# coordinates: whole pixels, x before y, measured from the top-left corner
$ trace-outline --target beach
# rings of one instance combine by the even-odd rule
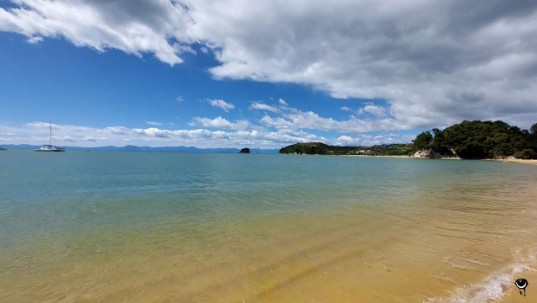
[[[537,160],[533,160],[529,159],[528,160],[522,159],[509,159],[505,160],[501,160],[503,161],[511,163],[517,163],[524,164],[537,165]]]
[[[537,281],[537,274],[536,272],[537,270],[534,266],[530,272],[530,270],[522,272],[518,276],[526,279],[530,282],[526,290],[526,296],[521,295],[516,288],[512,287],[510,292],[507,292],[505,298],[502,299],[501,302],[506,303],[511,303],[532,302],[532,298],[536,297],[537,288],[535,285]]]
[[[9,170],[10,177],[1,180],[0,301],[78,302],[83,301],[128,302],[529,302],[535,297],[537,258],[537,211],[535,207],[537,172],[534,166],[488,161],[420,161],[398,158],[354,157],[304,157],[298,156],[152,153],[64,153],[62,157],[13,152],[1,164]],[[521,275],[530,281],[526,297],[519,296],[513,283]],[[53,167],[54,180],[42,166]]]

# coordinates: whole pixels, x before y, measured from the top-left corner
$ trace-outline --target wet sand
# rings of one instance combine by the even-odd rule
[[[536,266],[536,247],[530,245],[537,239],[531,231],[537,229],[531,216],[519,220],[520,228],[509,227],[519,209],[505,209],[509,204],[498,206],[484,203],[485,199],[472,207],[467,202],[443,201],[437,207],[424,210],[408,205],[388,209],[375,207],[361,208],[359,212],[326,212],[301,216],[293,215],[245,221],[238,223],[194,226],[187,238],[165,229],[132,232],[104,230],[70,239],[63,257],[25,274],[4,274],[5,287],[0,296],[15,301],[68,302],[81,301],[148,302],[355,302],[494,302],[496,288],[499,302],[530,302],[536,295],[531,288],[537,284],[534,272],[528,272]],[[512,283],[518,275],[524,275],[531,282],[526,298],[519,296]],[[172,219],[164,225],[173,227],[176,222]],[[101,243],[101,248],[88,243]],[[44,247],[51,244],[43,242]]]
[[[528,280],[529,284],[526,290],[526,296],[520,295],[520,294],[513,281],[512,285],[509,286],[510,290],[506,292],[506,296],[499,302],[508,303],[528,303],[537,302],[537,270],[535,267],[534,270],[521,272],[521,273],[517,275],[517,278],[524,278]]]

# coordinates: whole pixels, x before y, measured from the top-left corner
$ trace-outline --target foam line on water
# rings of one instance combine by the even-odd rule
[[[452,297],[444,298],[435,297],[433,298],[427,298],[423,303],[473,303],[496,302],[502,298],[514,288],[513,284],[518,274],[527,271],[536,271],[535,266],[537,263],[537,249],[530,250],[527,254],[520,249],[514,249],[513,254],[515,259],[515,263],[508,266],[502,270],[495,273],[489,276],[480,282],[456,289]]]

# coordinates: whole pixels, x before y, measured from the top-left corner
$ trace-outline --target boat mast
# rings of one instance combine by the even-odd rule
[[[49,143],[50,141],[49,145],[52,146],[52,130],[51,123],[49,120],[49,127],[50,131],[49,138]]]

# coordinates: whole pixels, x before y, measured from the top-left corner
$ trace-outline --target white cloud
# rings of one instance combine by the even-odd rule
[[[151,126],[160,126],[163,124],[161,123],[152,121],[148,121],[145,123]]]
[[[251,103],[250,109],[259,110],[263,110],[273,112],[278,112],[278,108],[277,107],[266,104],[260,101],[256,101]],[[281,98],[280,100],[282,100]]]
[[[355,139],[349,136],[344,135],[339,137],[336,140],[336,145],[345,146],[351,146],[356,145],[355,143]]]
[[[125,127],[119,126],[114,126],[110,127],[107,127],[103,129],[98,131],[98,132],[107,134],[118,135],[128,135],[131,131],[131,130]]]
[[[27,39],[28,43],[33,44],[37,44],[43,41],[44,40],[43,38],[38,36],[33,36],[35,37],[30,37]]]
[[[165,138],[170,138],[172,133],[172,131],[167,130],[163,130],[156,128],[150,127],[152,128],[142,129],[133,129],[135,133],[141,134],[152,137]]]
[[[224,119],[213,119],[212,123],[210,119],[199,118],[201,127],[216,128],[214,129],[197,128],[191,129],[160,129],[156,127],[142,128],[128,128],[121,126],[113,126],[102,128],[98,128],[76,125],[52,125],[58,146],[79,146],[83,147],[136,145],[141,146],[194,146],[202,148],[209,147],[244,147],[245,145],[263,148],[277,148],[298,142],[319,141],[327,141],[326,138],[302,131],[286,130],[271,131],[260,127],[250,126],[246,121],[231,122]],[[28,144],[39,145],[47,143],[49,139],[49,123],[35,122],[19,126],[0,125],[0,144]]]
[[[340,136],[334,140],[330,142],[334,145],[345,146],[368,146],[384,144],[409,143],[415,138],[415,136],[409,135],[402,135],[395,133],[384,133],[375,135],[369,134],[360,134],[353,137],[345,135]]]
[[[153,53],[158,60],[172,65],[183,62],[179,55],[185,51],[191,51],[189,46],[190,40],[186,34],[187,28],[192,22],[186,10],[178,1],[156,0],[147,1],[141,0],[90,1],[76,0],[54,1],[17,0],[12,2],[20,6],[15,8],[5,9],[0,9],[0,30],[16,32],[27,36],[30,42],[38,42],[41,37],[63,37],[78,46],[87,46],[100,51],[113,48],[138,56],[148,53]]]
[[[349,112],[355,115],[360,116],[367,114],[369,114],[377,118],[383,118],[387,116],[388,115],[387,111],[385,107],[376,105],[372,103],[368,102],[369,103],[366,103],[361,107],[359,109],[355,110],[347,106],[343,106],[339,108],[344,111]]]
[[[239,130],[244,130],[250,127],[250,123],[244,120],[233,123],[220,116],[213,119],[208,118],[204,117],[197,117],[193,118],[190,124],[192,126],[199,126],[211,128],[223,128]]]
[[[210,99],[212,100],[208,100],[208,101],[211,106],[220,108],[227,112],[231,109],[235,108],[236,107],[232,104],[225,101],[221,99]]]
[[[485,6],[482,1],[422,1],[418,0],[380,2],[372,0],[331,2],[328,9],[325,2],[297,1],[287,2],[257,1],[255,7],[240,1],[220,1],[209,8],[204,5],[210,2],[201,0],[195,6],[191,16],[199,22],[195,28],[197,34],[213,42],[220,65],[210,70],[217,78],[248,79],[262,81],[305,84],[324,91],[337,98],[387,99],[390,112],[399,125],[406,128],[440,127],[466,119],[501,119],[526,127],[535,121],[527,113],[537,114],[537,43],[537,1],[516,2],[499,0],[488,1]],[[384,113],[369,106],[370,114],[379,116]]]
[[[265,116],[261,122],[268,126],[272,126],[276,129],[272,129],[259,125],[255,125],[245,120],[231,121],[218,117],[213,119],[197,117],[193,119],[191,123],[192,129],[162,129],[157,127],[137,128],[129,128],[122,126],[110,126],[102,128],[98,128],[79,125],[52,125],[58,146],[80,146],[84,147],[137,145],[142,146],[183,146],[210,147],[237,147],[252,146],[264,148],[278,148],[298,142],[324,142],[328,144],[343,145],[368,145],[386,143],[402,143],[409,142],[415,137],[410,135],[400,135],[390,132],[375,135],[366,133],[346,135],[341,135],[337,138],[327,137],[310,132],[309,130],[319,131],[319,127],[309,124],[305,124],[305,120],[314,118],[314,122],[329,123],[327,127],[321,127],[321,131],[340,131],[348,128],[352,131],[357,130],[350,126],[352,121],[339,121],[321,117],[311,112],[302,112],[292,108],[287,111],[305,119],[276,117]],[[41,122],[34,122],[19,126],[0,125],[0,144],[28,144],[39,145],[47,143],[49,138],[49,123]]]
[[[370,111],[375,111],[375,118],[360,119],[355,116],[351,116],[346,120],[338,120],[328,117],[323,117],[316,113],[311,111],[304,111],[287,106],[280,106],[277,110],[278,116],[273,116],[266,114],[261,118],[260,122],[267,127],[273,127],[279,129],[306,130],[312,130],[328,132],[349,133],[361,133],[379,130],[399,130],[404,129],[393,118],[386,115],[374,106]],[[382,113],[382,116],[376,115]]]
[[[157,0],[84,1],[80,0],[51,1],[17,0],[14,8],[0,8],[0,30],[19,33],[26,36],[30,43],[38,43],[42,38],[63,37],[78,46],[86,46],[101,51],[112,48],[138,56],[153,54],[158,60],[172,65],[182,62],[181,53],[191,50],[192,43],[202,44],[202,52],[213,51],[219,64],[210,70],[214,77],[307,85],[338,98],[384,99],[389,103],[385,113],[379,108],[364,108],[368,113],[381,117],[389,114],[401,128],[439,127],[466,119],[500,119],[526,127],[535,122],[537,111],[537,2],[533,1],[475,0],[464,1],[418,0],[381,2],[374,0],[340,1],[329,2],[298,0],[294,1],[260,0],[253,4],[246,0],[200,0],[188,2]]]
[[[385,108],[371,104],[367,104],[362,108],[363,112],[372,114],[373,115],[377,117],[383,117],[386,115],[386,111]]]

